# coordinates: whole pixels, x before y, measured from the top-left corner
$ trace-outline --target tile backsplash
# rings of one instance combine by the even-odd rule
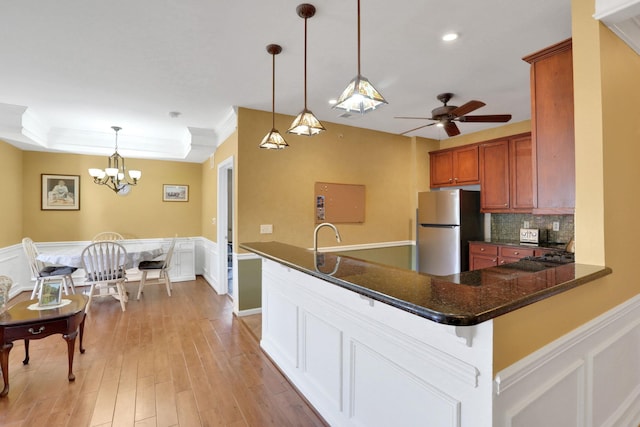
[[[491,214],[491,240],[498,241],[515,241],[519,240],[519,232],[520,228],[524,228],[524,221],[529,221],[529,228],[537,229],[541,229],[541,240],[549,242],[558,242],[567,243],[574,235],[574,215],[543,215],[521,214]],[[552,231],[553,222],[559,222],[559,231]]]

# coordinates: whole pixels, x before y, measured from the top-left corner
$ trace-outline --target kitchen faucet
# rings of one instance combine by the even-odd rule
[[[341,242],[341,238],[338,230],[335,225],[334,225],[330,223],[327,222],[317,225],[314,231],[314,252],[317,252],[317,238],[319,229],[325,226],[330,227],[335,231],[335,235],[337,242]]]

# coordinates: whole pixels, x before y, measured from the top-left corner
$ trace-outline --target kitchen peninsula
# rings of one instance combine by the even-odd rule
[[[438,426],[493,426],[493,318],[576,287],[610,273],[609,268],[577,264],[556,265],[524,260],[512,264],[448,276],[432,276],[329,253],[320,253],[277,242],[242,243],[241,247],[262,256],[262,348],[331,425],[414,425],[418,419],[421,425]]]

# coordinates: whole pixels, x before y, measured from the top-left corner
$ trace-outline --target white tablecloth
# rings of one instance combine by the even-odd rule
[[[122,243],[127,252],[127,268],[137,267],[140,261],[151,260],[163,254],[162,248],[156,244],[134,243]],[[49,250],[38,255],[37,259],[48,264],[62,265],[80,268],[83,268],[81,257],[82,249],[73,250],[65,249],[59,250]]]

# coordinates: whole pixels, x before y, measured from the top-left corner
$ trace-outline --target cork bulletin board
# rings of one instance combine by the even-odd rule
[[[325,222],[340,223],[363,223],[365,211],[365,186],[363,185],[316,182],[314,190],[315,198],[315,223]]]

